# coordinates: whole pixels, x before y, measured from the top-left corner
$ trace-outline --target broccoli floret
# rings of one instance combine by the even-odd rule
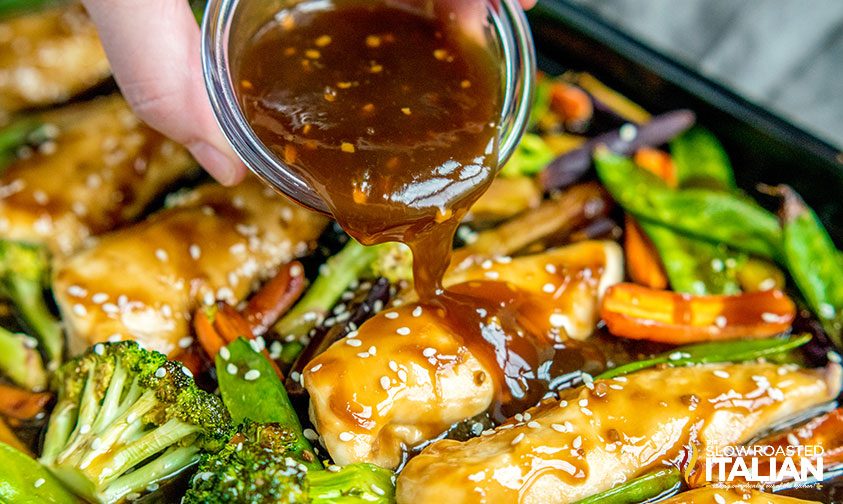
[[[57,368],[61,362],[64,345],[64,337],[60,324],[47,306],[43,291],[48,279],[49,263],[46,251],[41,246],[6,240],[0,240],[0,293],[12,301],[26,324],[40,341],[48,361],[48,366],[51,370]]]
[[[105,503],[118,502],[131,493],[141,493],[198,462],[202,453],[214,452],[223,448],[231,434],[230,416],[219,398],[198,388],[187,369],[159,353],[142,349],[134,341],[96,345],[83,355],[68,362],[59,369],[53,379],[58,401],[49,422],[40,461],[78,495],[92,502]]]
[[[249,504],[270,503],[388,503],[394,501],[393,472],[369,464],[354,464],[336,471],[324,470],[309,470],[302,462],[294,457],[295,434],[283,425],[276,423],[263,424],[245,421],[239,431],[222,451],[204,457],[188,491],[183,499],[183,504],[196,504],[212,502]]]

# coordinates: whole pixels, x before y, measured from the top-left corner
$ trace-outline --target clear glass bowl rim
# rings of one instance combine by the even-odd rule
[[[228,59],[229,37],[232,20],[240,2],[249,0],[209,0],[202,25],[202,64],[204,80],[215,117],[222,131],[234,150],[250,170],[266,183],[303,205],[329,215],[329,209],[315,191],[292,170],[281,162],[257,137],[240,109],[229,69]],[[499,41],[504,67],[504,97],[500,122],[499,167],[503,166],[515,150],[527,126],[532,102],[536,68],[535,48],[527,19],[516,0],[485,0]]]

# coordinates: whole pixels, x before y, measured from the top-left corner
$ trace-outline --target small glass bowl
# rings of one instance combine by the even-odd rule
[[[305,2],[323,2],[327,0],[210,0],[203,21],[202,63],[205,82],[215,116],[225,136],[247,167],[266,183],[303,205],[326,214],[331,214],[319,195],[264,145],[250,126],[239,105],[232,77],[232,60],[242,53],[243,45],[279,11]],[[525,16],[516,0],[483,0],[487,7],[487,23],[496,47],[489,48],[498,53],[502,63],[501,74],[504,97],[500,120],[499,167],[503,166],[515,150],[528,122],[536,70],[534,42]],[[233,38],[232,33],[243,34]]]

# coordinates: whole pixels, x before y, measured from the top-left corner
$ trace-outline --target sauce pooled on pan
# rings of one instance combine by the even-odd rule
[[[329,2],[304,2],[279,13],[255,35],[235,70],[242,109],[258,137],[284,162],[316,190],[345,230],[365,245],[397,240],[411,247],[414,258],[414,284],[423,305],[440,312],[466,346],[493,371],[500,397],[494,413],[499,420],[537,402],[558,376],[582,368],[586,359],[575,347],[561,348],[542,328],[550,313],[542,313],[543,323],[532,326],[518,313],[533,302],[533,296],[505,283],[475,282],[444,291],[441,280],[449,264],[454,233],[462,218],[493,180],[497,168],[500,112],[503,99],[499,55],[488,49],[489,28],[473,26],[446,5],[464,9],[472,2],[353,1]],[[473,2],[485,10],[485,1]],[[430,8],[409,9],[410,4]]]

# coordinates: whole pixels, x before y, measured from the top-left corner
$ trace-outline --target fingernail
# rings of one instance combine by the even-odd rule
[[[190,145],[189,149],[198,163],[216,179],[220,183],[227,186],[233,185],[239,182],[242,178],[244,170],[242,163],[233,160],[209,143],[200,141]]]

